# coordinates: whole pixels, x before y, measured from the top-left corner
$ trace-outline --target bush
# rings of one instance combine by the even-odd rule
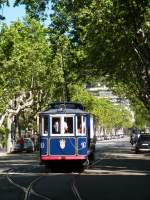
[[[5,146],[6,148],[8,136],[8,129],[4,128],[5,127],[0,127],[0,143],[4,149]]]

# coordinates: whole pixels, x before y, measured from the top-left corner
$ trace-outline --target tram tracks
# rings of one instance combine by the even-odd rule
[[[35,178],[34,177],[32,181],[26,186],[24,186],[18,183],[17,182],[13,176],[14,175],[18,175],[23,177],[25,175],[22,173],[14,173],[16,172],[12,169],[11,169],[7,172],[6,177],[7,179],[10,184],[11,184],[15,187],[19,189],[20,189],[20,191],[24,193],[23,198],[21,199],[26,200],[32,200],[32,195],[36,196],[37,197],[41,200],[55,200],[55,198],[52,198],[45,195],[41,194],[38,192],[34,190],[34,186],[40,182],[44,177],[47,177],[45,173],[42,174],[44,175],[41,175]],[[78,189],[76,185],[76,179],[79,175],[79,173],[74,174],[74,173],[71,174],[73,175],[70,181],[70,186],[71,192],[75,197],[76,200],[82,200],[82,199],[79,193]],[[46,182],[45,183],[46,185]]]
[[[71,182],[71,186],[72,192],[73,192],[76,199],[77,200],[83,200],[83,199],[78,189],[76,181],[77,179],[80,175],[80,173],[76,173],[78,174],[74,174],[74,175]],[[88,165],[86,172],[86,175],[88,173],[88,169],[92,169],[92,167],[93,167],[103,159],[99,159],[94,162]],[[84,172],[83,173],[84,175]]]
[[[8,171],[5,175],[9,183],[13,185],[13,186],[17,188],[22,192],[23,192],[22,199],[25,200],[31,200],[35,197],[34,196],[38,199],[45,200],[57,200],[55,198],[51,197],[51,193],[50,191],[45,195],[46,194],[42,194],[42,190],[40,190],[40,192],[35,191],[36,186],[38,186],[37,189],[40,185],[41,184],[47,184],[47,179],[43,181],[44,177],[49,177],[57,175],[54,173],[27,173],[24,171],[23,173],[19,172],[19,167],[17,168],[13,168]],[[83,200],[82,195],[81,195],[78,187],[77,180],[84,172],[76,173],[72,172],[72,177],[69,181],[70,194],[72,193],[76,200]],[[23,181],[23,176],[27,177],[28,175],[29,181],[27,178],[28,183],[25,184],[25,181],[21,183],[21,182],[18,183],[18,180],[15,178],[21,177]],[[95,164],[95,163],[99,162],[99,160],[89,165],[87,171],[90,167],[91,170]],[[57,173],[57,174],[66,175],[66,173]],[[89,172],[85,172],[86,176],[88,173]],[[39,182],[42,181],[41,183]],[[33,179],[32,177],[33,175]],[[64,195],[66,195],[65,193]]]
[[[18,188],[23,192],[24,192],[24,199],[22,200],[30,200],[30,196],[33,195],[37,196],[38,197],[40,198],[38,199],[48,200],[52,200],[52,199],[35,191],[34,192],[33,186],[43,178],[43,176],[39,176],[33,179],[27,187],[25,187],[15,182],[13,178],[11,177],[13,170],[12,168],[11,171],[10,169],[6,175],[6,177],[9,182],[10,183],[14,186]]]
[[[76,185],[76,180],[79,175],[80,177],[80,174],[75,174],[77,175],[73,174],[73,177],[71,181],[71,189],[76,199],[77,200],[82,200],[82,198]]]

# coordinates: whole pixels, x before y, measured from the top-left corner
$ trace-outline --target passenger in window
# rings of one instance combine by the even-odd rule
[[[48,135],[46,134],[48,134],[48,130],[44,130],[44,134]]]
[[[86,125],[85,127],[85,121],[83,121],[82,125],[81,122],[78,126],[77,131],[79,133],[85,133],[86,128],[85,130]],[[82,128],[83,126],[83,130]]]
[[[56,121],[55,122],[53,126],[54,130],[53,128],[53,133],[59,133],[60,131],[60,125],[58,120]]]
[[[82,132],[82,127],[81,120],[81,116],[78,116],[77,121],[78,122],[77,127],[77,132],[80,133]]]
[[[78,127],[77,131],[79,132],[77,133],[81,133],[82,130],[81,123]]]
[[[64,132],[67,133],[68,133],[68,126],[66,121],[64,121]]]
[[[83,124],[83,133],[85,133],[86,129],[86,124],[84,119]]]

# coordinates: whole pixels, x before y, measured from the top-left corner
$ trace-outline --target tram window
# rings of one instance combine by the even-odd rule
[[[83,117],[82,129],[82,133],[84,133],[85,135],[86,131],[86,117],[84,115]]]
[[[52,133],[55,134],[60,134],[60,118],[56,117],[53,117],[52,120]]]
[[[86,117],[84,116],[77,116],[77,134],[86,134]]]
[[[72,135],[73,131],[73,117],[64,117],[64,133],[71,133]]]
[[[42,133],[42,118],[40,116],[39,121],[39,129],[41,135]]]
[[[48,116],[44,116],[43,119],[43,132],[42,130],[43,135],[48,135]]]
[[[82,123],[81,117],[82,116],[77,116],[77,132],[80,133],[82,132],[82,124],[81,121]]]

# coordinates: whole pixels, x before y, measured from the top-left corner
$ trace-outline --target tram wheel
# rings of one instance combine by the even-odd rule
[[[51,168],[50,164],[49,163],[45,163],[45,173],[50,173],[52,171]]]

